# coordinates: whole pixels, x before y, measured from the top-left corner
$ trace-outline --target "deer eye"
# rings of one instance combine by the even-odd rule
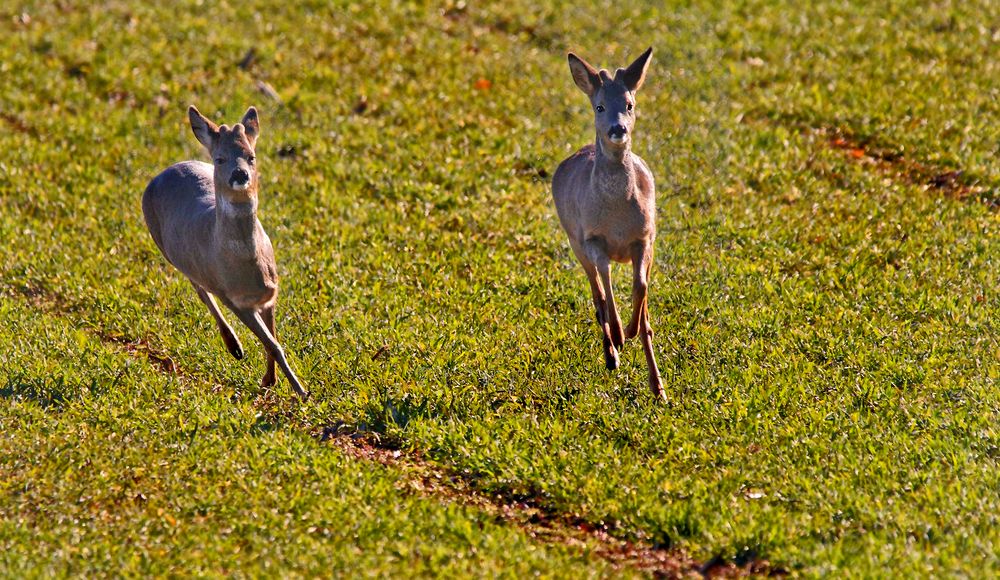
[[[629,102],[628,104],[627,102],[627,109],[628,111],[632,111],[633,109],[633,103]]]
[[[217,157],[216,159],[215,157],[215,162],[220,165],[225,163],[226,162],[225,158],[221,157]]]
[[[605,111],[605,107],[602,105],[597,105],[596,110],[598,113],[602,113]]]
[[[252,155],[247,158],[248,163],[252,165],[255,161],[255,156]]]

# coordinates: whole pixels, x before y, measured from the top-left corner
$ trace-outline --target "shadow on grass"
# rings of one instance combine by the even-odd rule
[[[69,383],[62,377],[41,378],[31,377],[24,374],[11,375],[0,389],[0,398],[20,402],[30,402],[47,411],[61,411],[70,403],[85,395],[100,396],[106,393],[111,387],[104,385],[100,385],[95,381],[85,386]]]

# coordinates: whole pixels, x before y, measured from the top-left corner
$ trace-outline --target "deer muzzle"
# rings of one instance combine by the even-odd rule
[[[250,181],[250,176],[248,172],[241,168],[237,168],[232,173],[228,181],[231,188],[238,190],[246,189],[249,185]]]
[[[613,143],[619,144],[626,142],[628,135],[628,129],[623,125],[619,124],[611,127],[608,131],[608,139]]]

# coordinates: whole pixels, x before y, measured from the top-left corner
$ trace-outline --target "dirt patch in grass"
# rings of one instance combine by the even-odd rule
[[[542,543],[567,546],[591,553],[618,568],[644,571],[661,578],[703,577],[720,578],[751,576],[785,576],[788,571],[752,554],[731,561],[718,556],[706,562],[697,561],[680,549],[668,546],[624,540],[613,535],[613,526],[603,522],[592,522],[574,514],[565,513],[546,505],[542,498],[512,491],[487,492],[477,488],[475,475],[455,471],[427,460],[419,453],[401,451],[393,441],[385,439],[376,433],[364,431],[345,423],[324,427],[313,434],[320,442],[334,446],[355,459],[374,462],[400,470],[406,477],[397,484],[405,491],[444,502],[453,502],[481,510],[507,525],[515,526],[528,536]],[[104,343],[113,345],[134,358],[146,361],[160,372],[180,377],[185,375],[171,357],[151,346],[148,340],[126,336],[100,328],[85,328]],[[80,309],[55,291],[32,285],[0,287],[1,292],[26,300],[34,307],[56,316],[68,316]],[[383,354],[387,347],[382,347],[373,358]]]
[[[135,358],[141,358],[146,360],[160,371],[177,376],[182,376],[183,372],[170,356],[151,345],[146,339],[131,337],[99,328],[85,327],[105,344],[111,344]],[[57,292],[37,285],[22,284],[15,286],[0,286],[0,290],[9,295],[25,299],[34,307],[51,315],[63,317],[79,311],[79,307]]]
[[[982,178],[959,168],[942,166],[914,159],[905,155],[896,147],[881,140],[878,136],[859,134],[848,128],[830,123],[812,121],[806,116],[791,113],[770,112],[745,114],[742,122],[785,126],[806,134],[820,137],[826,146],[843,151],[846,158],[854,162],[864,164],[894,179],[911,185],[941,192],[951,198],[982,202],[992,209],[1000,209],[1000,200],[997,193],[998,185],[988,183]]]
[[[144,358],[160,371],[177,376],[183,375],[173,358],[153,348],[145,339],[136,339],[125,336],[112,334],[104,331],[97,330],[96,333],[102,342],[113,344],[119,347],[130,355],[136,358]]]
[[[662,578],[703,577],[717,578],[751,576],[783,576],[788,573],[785,569],[773,566],[767,560],[749,557],[733,561],[718,557],[706,562],[699,562],[681,550],[671,547],[620,539],[611,533],[611,527],[603,522],[594,523],[572,514],[563,513],[548,507],[538,498],[503,492],[488,493],[477,488],[473,476],[444,468],[425,459],[419,453],[403,452],[392,443],[382,440],[377,434],[362,432],[349,425],[341,423],[325,427],[316,435],[321,441],[334,446],[353,457],[400,469],[408,476],[398,484],[404,489],[422,496],[473,507],[490,514],[500,522],[517,527],[532,538],[545,543],[567,545],[589,552],[617,567],[645,571]]]
[[[26,134],[33,137],[37,136],[37,132],[35,128],[30,125],[20,117],[12,113],[0,111],[0,120],[1,120],[14,130],[20,133]]]

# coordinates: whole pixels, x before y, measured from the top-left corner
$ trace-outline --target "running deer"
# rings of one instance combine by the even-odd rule
[[[562,162],[553,176],[552,191],[559,218],[574,253],[582,265],[589,280],[598,324],[602,330],[605,364],[610,371],[619,367],[618,353],[627,338],[640,337],[648,368],[649,386],[655,397],[665,399],[652,345],[653,332],[649,320],[647,296],[655,239],[655,193],[653,176],[643,160],[631,152],[631,137],[635,119],[635,93],[643,83],[652,52],[650,47],[625,69],[618,68],[613,76],[606,70],[599,71],[573,53],[568,54],[569,67],[576,85],[589,97],[595,116],[596,140]],[[633,263],[632,318],[623,331],[613,294],[610,273],[610,262]]]
[[[254,107],[249,108],[240,122],[231,127],[215,125],[191,105],[188,112],[193,134],[212,156],[214,165],[198,161],[185,161],[173,165],[154,178],[143,194],[142,209],[151,236],[167,260],[187,277],[214,318],[227,349],[237,360],[244,356],[240,342],[220,311],[216,297],[246,325],[262,343],[267,356],[267,368],[261,386],[270,387],[276,383],[275,362],[279,365],[297,394],[303,399],[308,396],[289,365],[282,348],[276,340],[274,311],[278,293],[278,276],[272,245],[257,217],[258,197],[258,180],[255,146],[259,133],[258,113]]]

